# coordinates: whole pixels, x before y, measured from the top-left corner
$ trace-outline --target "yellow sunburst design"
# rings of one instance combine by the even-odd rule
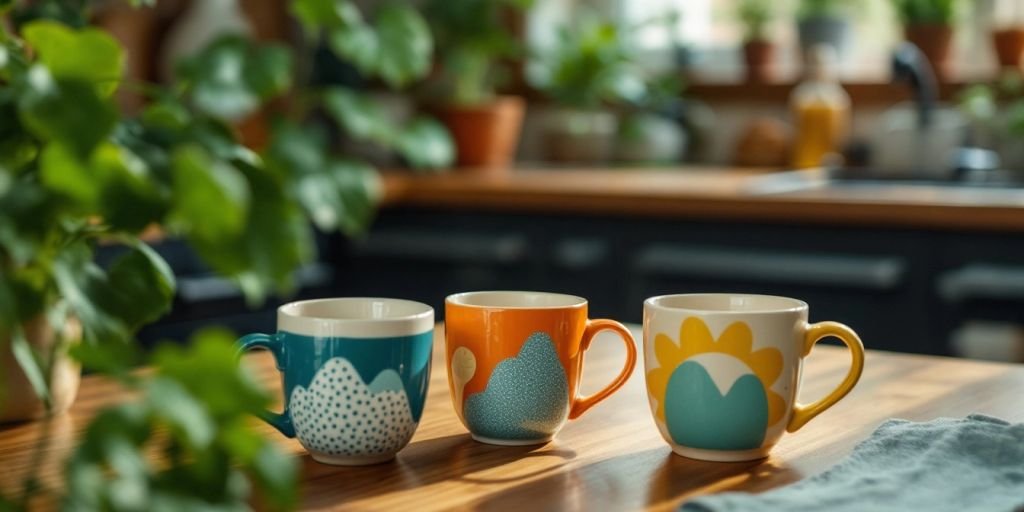
[[[770,388],[782,372],[783,360],[780,350],[769,347],[752,352],[753,336],[748,324],[739,321],[729,324],[716,341],[707,325],[698,317],[688,317],[681,324],[678,344],[667,335],[660,333],[655,337],[654,350],[660,367],[647,372],[647,383],[650,393],[658,399],[657,417],[663,422],[665,421],[665,402],[664,398],[671,375],[678,366],[688,359],[701,353],[716,352],[727,354],[745,363],[761,382],[766,392],[768,407],[768,425],[773,425],[782,419],[786,405],[783,397]]]

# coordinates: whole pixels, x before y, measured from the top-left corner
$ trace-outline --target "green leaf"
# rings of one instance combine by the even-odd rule
[[[433,47],[429,27],[418,12],[412,6],[401,4],[392,4],[384,7],[378,12],[375,23],[380,45],[379,53],[378,71],[381,78],[392,87],[400,87],[426,74],[431,62]]]
[[[449,133],[445,127],[435,120],[421,117],[402,129],[397,140],[397,148],[400,154],[413,166],[419,168],[443,168],[451,165],[454,160],[455,154],[454,144]]]
[[[206,151],[197,146],[187,146],[175,151],[173,157],[175,201],[173,215],[176,223],[192,236],[204,240],[211,241],[236,235],[242,231],[250,205],[249,187],[243,174],[228,163],[214,158]]]
[[[83,367],[96,372],[114,376],[126,382],[134,381],[129,370],[139,365],[142,361],[140,352],[135,343],[125,343],[121,340],[107,341],[98,340],[93,343],[78,343],[69,348],[69,355],[81,363]]]
[[[160,406],[154,410],[157,416],[185,437],[187,443],[193,448],[199,450],[208,450],[215,437],[217,427],[207,413],[204,404],[195,397],[178,381],[168,378],[154,378],[146,386],[147,400]]]
[[[134,331],[146,324],[155,320],[169,311],[175,292],[175,281],[173,273],[167,263],[151,248],[143,242],[134,242],[129,249],[112,263],[107,271],[108,291],[99,302],[131,330]]]
[[[401,87],[425,75],[431,64],[433,45],[428,25],[416,9],[406,4],[389,4],[379,9],[372,26],[361,21],[353,15],[342,21],[327,16],[325,23],[313,22],[328,29],[328,43],[332,51],[341,58],[350,61],[363,73],[369,76],[378,76],[392,87]],[[321,12],[318,18],[325,19]]]
[[[322,28],[330,29],[362,23],[362,17],[357,8],[351,2],[343,0],[293,0],[290,6],[291,11],[299,20],[307,34],[315,34]]]
[[[167,208],[166,190],[160,189],[150,173],[147,164],[125,147],[109,143],[103,143],[94,151],[89,159],[84,162],[60,143],[54,142],[46,146],[40,159],[40,171],[43,183],[51,190],[61,193],[76,202],[71,209],[77,213],[98,214],[111,228],[132,232],[140,231],[148,225],[161,220]]]
[[[380,49],[380,42],[377,34],[372,27],[364,24],[359,24],[335,29],[329,32],[327,41],[332,51],[337,55],[349,61],[362,73],[369,76],[373,76],[378,72]]]
[[[77,201],[88,208],[94,207],[98,201],[101,184],[99,179],[93,174],[91,169],[62,144],[58,142],[53,142],[45,146],[41,154],[39,164],[42,183],[49,189],[63,194]]]
[[[23,123],[36,136],[47,141],[57,141],[69,148],[80,158],[85,159],[99,143],[109,135],[117,120],[117,111],[109,99],[101,98],[90,84],[78,81],[56,80],[43,67],[35,66],[29,72],[27,88],[19,103],[19,112]]]
[[[138,241],[128,247],[125,252],[114,261],[106,272],[92,261],[91,251],[83,245],[69,247],[57,255],[53,267],[54,278],[61,294],[85,329],[87,339],[104,343],[126,340],[133,332],[146,323],[155,319],[169,310],[174,292],[173,276],[167,264],[153,250]]]
[[[248,254],[250,265],[239,277],[239,283],[251,300],[263,295],[269,285],[275,286],[278,291],[289,292],[293,284],[293,271],[310,260],[315,255],[311,229],[306,218],[298,204],[285,194],[286,188],[279,177],[264,168],[249,166],[243,168],[253,189],[253,202],[260,207],[251,209],[248,225],[239,248]]]
[[[329,231],[340,229],[349,234],[359,233],[365,229],[372,217],[373,207],[378,193],[377,174],[370,168],[360,163],[336,161],[320,172],[306,174],[300,178],[297,188],[299,198],[310,217],[320,230]]]
[[[100,298],[109,292],[109,285],[106,275],[101,268],[92,261],[92,253],[83,243],[66,248],[55,256],[53,264],[53,276],[61,296],[68,304],[81,323],[87,340],[116,341],[127,339],[129,335],[128,327],[101,305]]]
[[[187,349],[173,344],[163,344],[155,351],[153,360],[159,376],[177,382],[217,417],[230,417],[245,414],[257,414],[270,402],[267,394],[245,369],[239,365],[233,335],[222,329],[205,329],[194,335]]]
[[[29,344],[21,328],[15,328],[11,333],[11,351],[16,361],[38,397],[42,400],[48,409],[50,405],[51,398],[47,376],[48,372],[43,363]]]
[[[289,87],[291,78],[291,60],[287,50],[278,46],[257,46],[238,36],[223,36],[198,54],[179,64],[179,74],[188,84],[191,101],[199,110],[212,116],[227,120],[237,120],[249,115],[259,107],[262,101],[281,93]]]
[[[261,99],[271,98],[285,91],[291,85],[292,67],[291,56],[288,49],[279,45],[269,45],[255,48],[251,50],[244,69],[246,82]]]
[[[393,124],[386,116],[380,105],[365,95],[344,87],[335,87],[325,90],[323,98],[323,105],[329,115],[351,136],[358,139],[366,139],[386,145],[390,144],[394,136],[392,129]]]
[[[90,162],[95,174],[102,184],[99,200],[99,213],[105,223],[116,231],[139,232],[151,224],[161,222],[170,207],[169,188],[158,182],[152,174],[148,164],[128,148],[111,143],[103,143],[94,152]]]
[[[313,257],[312,234],[307,220],[299,206],[289,194],[289,182],[284,179],[294,171],[274,165],[273,169],[236,159],[232,164],[244,174],[249,185],[252,208],[248,209],[242,231],[233,235],[210,238],[190,235],[189,240],[204,261],[217,272],[235,279],[251,304],[259,303],[271,290],[288,293],[293,285],[293,271]]]
[[[22,29],[22,36],[34,49],[39,59],[50,71],[53,76],[59,79],[68,79],[92,84],[102,96],[108,96],[113,93],[122,77],[124,66],[124,54],[118,42],[105,31],[93,28],[74,30],[60,23],[46,20],[41,20],[28,23]]]
[[[279,509],[286,510],[294,508],[297,497],[297,483],[298,469],[295,459],[269,442],[263,442],[255,460],[249,467],[259,485],[266,493],[269,498]]]

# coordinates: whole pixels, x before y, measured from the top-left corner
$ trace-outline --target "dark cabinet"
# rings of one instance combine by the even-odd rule
[[[352,262],[345,272],[346,291],[416,298],[440,307],[446,294],[481,289],[533,289],[575,294],[590,299],[592,316],[606,316],[630,323],[642,320],[642,301],[649,296],[672,293],[725,292],[776,294],[798,298],[811,304],[811,321],[835,320],[856,328],[869,348],[947,355],[949,333],[978,307],[992,316],[1024,322],[1024,246],[1008,245],[1009,235],[728,222],[702,222],[644,218],[529,215],[413,209],[396,209],[383,212],[368,240],[354,250]],[[1003,254],[994,267],[975,266],[993,252]],[[969,290],[970,300],[948,298],[948,290],[962,294]]]

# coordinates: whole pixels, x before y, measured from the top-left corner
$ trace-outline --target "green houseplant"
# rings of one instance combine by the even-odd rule
[[[616,115],[607,106],[627,102],[636,102],[645,94],[645,85],[639,69],[633,59],[625,35],[626,28],[591,14],[583,14],[574,24],[561,27],[558,34],[558,43],[552,52],[541,56],[541,73],[534,77],[535,85],[561,107],[552,112],[545,127],[547,158],[556,161],[595,163],[605,162],[610,158],[617,125]]]
[[[768,28],[775,14],[773,1],[767,0],[740,0],[736,8],[736,15],[743,29],[743,54],[747,81],[754,82],[766,82],[771,80],[774,66],[775,54],[775,44],[769,39]]]
[[[903,27],[906,40],[916,45],[924,54],[939,78],[944,79],[949,77],[949,63],[957,5],[957,0],[894,0],[894,7]]]
[[[0,405],[38,400],[39,407],[24,408],[14,420],[43,414],[37,450],[45,450],[52,418],[70,403],[75,391],[62,388],[75,363],[117,378],[139,397],[98,413],[66,463],[63,490],[47,488],[30,468],[22,489],[0,496],[0,510],[22,510],[50,504],[73,510],[244,510],[255,482],[269,508],[291,508],[296,498],[294,462],[250,429],[245,417],[259,411],[269,400],[237,362],[231,334],[213,329],[198,333],[187,349],[167,344],[146,355],[133,342],[134,331],[168,311],[175,291],[174,278],[165,261],[139,237],[148,228],[158,224],[168,236],[183,237],[212,270],[233,280],[254,304],[270,293],[290,291],[294,269],[314,257],[313,228],[358,233],[369,223],[378,189],[375,171],[366,165],[329,151],[322,127],[309,121],[310,114],[323,108],[348,132],[392,144],[422,165],[437,164],[446,158],[437,141],[437,127],[416,120],[406,126],[388,126],[377,118],[361,92],[337,88],[314,90],[293,85],[292,54],[286,47],[224,36],[179,66],[178,82],[168,87],[123,82],[125,52],[109,34],[87,26],[89,1],[42,0],[34,3],[0,3],[8,22],[0,30],[0,255],[0,360],[4,364]],[[364,57],[366,71],[390,83],[405,83],[427,72],[433,48],[407,36],[410,26],[426,27],[416,10],[396,4],[367,19],[348,1],[294,0],[290,6],[312,37],[326,37],[343,58]],[[290,99],[278,114],[268,147],[256,152],[240,144],[230,124],[287,92]],[[112,96],[119,87],[137,88],[149,98],[139,116],[122,116]],[[92,256],[100,243],[119,245],[120,254],[108,265],[99,265]],[[141,375],[129,371],[138,363],[151,363],[156,371]],[[159,465],[144,457],[145,452],[161,454]]]
[[[429,0],[425,6],[425,13],[432,26],[440,56],[437,77],[445,99],[441,111],[442,118],[455,139],[458,165],[465,168],[493,171],[508,168],[516,148],[526,104],[520,96],[497,95],[496,88],[506,70],[501,65],[501,59],[520,55],[520,44],[508,33],[507,14],[528,8],[532,0]]]
[[[838,55],[842,56],[845,52],[850,30],[847,11],[849,4],[841,0],[801,0],[797,13],[797,26],[802,55],[806,56],[815,46],[823,44],[833,47]]]

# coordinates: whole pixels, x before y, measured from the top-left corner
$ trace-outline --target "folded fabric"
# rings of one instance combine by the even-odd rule
[[[714,512],[735,511],[900,511],[925,510],[932,512],[951,511],[1024,511],[1024,423],[1016,424],[981,415],[972,415],[964,419],[943,418],[923,423],[900,420],[887,420],[866,440],[860,443],[849,456],[825,472],[788,486],[758,494],[733,492],[701,497],[684,504],[681,510]]]

